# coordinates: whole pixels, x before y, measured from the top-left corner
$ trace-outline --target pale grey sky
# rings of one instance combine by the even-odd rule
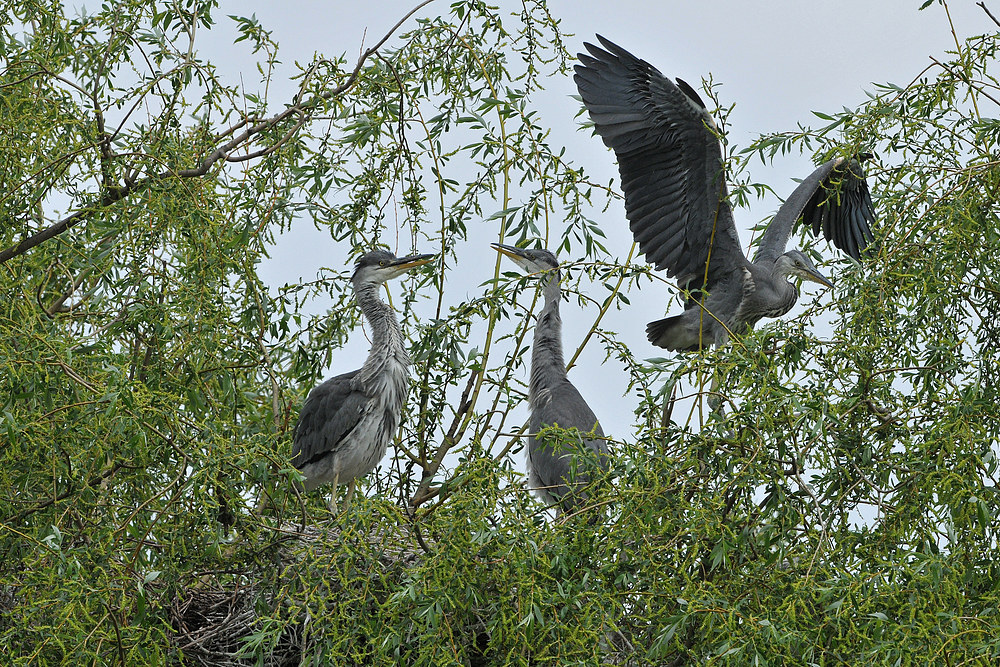
[[[918,12],[919,1],[840,0],[835,2],[713,0],[644,2],[631,1],[551,0],[550,12],[560,20],[574,54],[598,31],[671,76],[680,77],[695,85],[710,73],[720,85],[720,100],[737,106],[730,117],[730,141],[745,147],[761,132],[795,130],[797,123],[820,124],[811,111],[833,112],[862,103],[875,82],[908,83],[930,64],[930,55],[942,59],[956,46],[943,7],[937,4]],[[417,2],[222,1],[218,14],[253,14],[275,34],[284,63],[309,62],[315,53],[353,56],[376,41]],[[550,144],[568,146],[568,159],[585,168],[597,183],[618,177],[613,155],[590,131],[578,131],[576,91],[571,76],[548,79],[547,90],[536,98],[543,125],[553,129]],[[570,377],[593,406],[609,435],[630,441],[635,397],[623,396],[628,379],[615,361],[603,362],[603,349],[593,343]],[[283,237],[261,273],[273,285],[316,277],[320,267],[343,268],[347,250],[334,247],[329,237],[305,222]],[[662,316],[670,297],[668,290],[655,284],[629,295],[632,307],[608,315],[605,325],[621,331],[621,338],[641,359],[666,355],[645,340],[645,322]],[[461,264],[449,284],[457,301],[489,277],[481,258],[493,259],[487,243],[495,239],[495,228],[484,226],[470,237],[468,268]],[[809,155],[784,155],[767,165],[754,161],[750,167],[753,180],[767,183],[785,197],[813,167]],[[223,19],[210,40],[201,35],[199,52],[236,76],[246,65],[246,46],[226,44]],[[609,249],[624,258],[632,241],[621,204],[591,214],[608,235]],[[949,6],[959,40],[995,28],[972,0],[958,0]],[[772,198],[753,203],[751,210],[735,211],[744,247],[750,241],[749,227],[775,212],[779,202]],[[355,335],[348,347],[335,354],[328,376],[356,367],[369,346],[363,336]],[[576,312],[575,302],[564,304],[565,347],[572,352],[582,336],[574,325],[589,326],[594,314]],[[277,105],[294,94],[290,67],[277,75],[269,98]],[[793,317],[815,299],[835,299],[835,293],[808,284],[797,307],[785,317]],[[815,246],[833,263],[820,268],[835,277],[840,256],[824,242]],[[447,13],[449,3],[442,0],[419,11],[422,16]],[[592,293],[601,299],[605,288],[594,284]],[[521,3],[499,2],[517,12]]]

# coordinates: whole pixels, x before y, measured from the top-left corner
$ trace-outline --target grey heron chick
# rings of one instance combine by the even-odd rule
[[[835,158],[819,166],[792,192],[762,234],[755,259],[751,263],[741,249],[728,196],[718,128],[698,94],[685,81],[667,78],[651,65],[598,35],[603,49],[585,42],[589,55],[581,52],[574,79],[597,132],[617,156],[630,230],[649,262],[668,273],[688,296],[683,314],[651,322],[646,328],[649,341],[668,350],[698,350],[707,344],[724,345],[731,334],[741,335],[763,317],[778,317],[787,313],[798,300],[798,288],[788,280],[793,277],[833,286],[799,250],[784,251],[792,230],[800,219],[856,260],[875,242],[870,228],[876,217],[861,162],[868,155],[853,159]]]
[[[328,379],[310,391],[301,410],[294,434],[291,463],[306,477],[301,486],[307,492],[323,484],[332,483],[334,500],[337,484],[348,484],[348,502],[357,479],[372,471],[382,459],[399,426],[402,407],[408,393],[410,360],[399,324],[391,307],[380,299],[378,292],[382,284],[432,260],[435,255],[421,254],[400,258],[385,250],[374,250],[361,257],[351,278],[356,301],[371,328],[372,346],[364,365],[359,369]]]
[[[544,500],[557,505],[564,512],[577,508],[585,498],[577,489],[588,484],[595,466],[607,470],[609,450],[598,419],[578,390],[568,379],[562,349],[562,322],[559,310],[561,296],[559,264],[554,254],[546,249],[526,249],[495,243],[491,246],[514,261],[522,270],[539,278],[543,284],[544,306],[538,315],[534,330],[529,388],[530,411],[527,466],[529,475],[529,486],[538,492]],[[576,429],[580,434],[578,442],[566,443],[557,437],[539,438],[539,432],[554,425],[562,429]]]

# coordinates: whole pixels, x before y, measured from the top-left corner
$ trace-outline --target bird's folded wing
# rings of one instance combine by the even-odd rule
[[[358,423],[369,400],[365,394],[352,388],[351,380],[359,371],[353,371],[332,378],[317,386],[310,392],[303,406],[295,431],[292,458],[292,463],[300,468],[336,452],[345,438]]]

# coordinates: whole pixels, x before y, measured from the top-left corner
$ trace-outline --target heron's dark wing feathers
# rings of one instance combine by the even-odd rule
[[[609,465],[607,441],[603,440],[604,434],[596,416],[577,389],[567,378],[549,387],[550,397],[545,405],[532,413],[529,426],[534,434],[546,426],[556,425],[566,429],[577,428],[583,435],[593,431],[596,438],[583,438],[583,446],[598,455],[597,463],[605,468]],[[559,499],[570,489],[565,483],[578,473],[575,479],[579,483],[585,483],[589,478],[586,472],[586,466],[572,456],[567,456],[570,452],[565,450],[559,451],[552,447],[539,447],[530,453],[533,473],[541,487],[551,487],[546,492]]]
[[[860,259],[862,253],[873,248],[874,241],[871,226],[875,221],[875,213],[870,192],[861,163],[855,159],[844,164],[837,163],[806,203],[802,215],[803,221],[812,228],[814,235],[819,235],[821,229],[825,238],[855,259]]]
[[[817,236],[822,232],[824,238],[855,259],[860,259],[861,254],[873,248],[874,240],[871,228],[876,218],[871,196],[862,165],[858,159],[835,158],[821,165],[799,184],[781,207],[761,237],[756,261],[774,261],[783,253],[796,222],[801,219]]]
[[[584,433],[588,433],[593,429],[596,435],[603,437],[604,433],[595,414],[577,389],[569,380],[566,379],[555,384],[548,389],[550,393],[550,400],[531,417],[539,422],[533,426],[557,424],[564,428],[576,428]],[[602,448],[606,449],[606,443],[599,441]]]
[[[369,400],[368,396],[352,387],[352,380],[360,369],[333,377],[318,385],[309,393],[301,411],[294,435],[292,463],[300,468],[335,452],[344,439],[358,423]]]
[[[574,79],[597,132],[617,156],[629,225],[647,260],[685,285],[705,275],[709,257],[708,281],[711,285],[717,267],[745,264],[726,194],[725,177],[721,150],[714,123],[696,92],[686,82],[669,80],[648,63],[598,35],[603,49],[588,43],[584,45],[591,55],[580,53]]]
[[[677,85],[685,95],[698,104],[698,106],[707,111],[707,107],[702,100],[694,88],[686,82],[678,77],[675,80]]]

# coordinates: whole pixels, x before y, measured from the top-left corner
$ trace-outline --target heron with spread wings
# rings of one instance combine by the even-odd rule
[[[589,55],[581,52],[574,79],[597,132],[617,156],[628,221],[635,239],[648,261],[674,279],[687,296],[684,313],[648,323],[647,336],[651,343],[670,350],[696,351],[709,344],[724,345],[731,335],[740,335],[762,318],[784,316],[796,302],[800,293],[789,279],[795,277],[833,287],[802,251],[784,249],[799,219],[856,260],[875,242],[870,228],[876,217],[861,162],[867,155],[853,159],[835,158],[817,167],[789,196],[762,234],[755,259],[750,262],[741,249],[727,193],[726,176],[718,128],[696,91],[682,80],[667,78],[651,65],[598,35],[602,48],[585,42]]]

